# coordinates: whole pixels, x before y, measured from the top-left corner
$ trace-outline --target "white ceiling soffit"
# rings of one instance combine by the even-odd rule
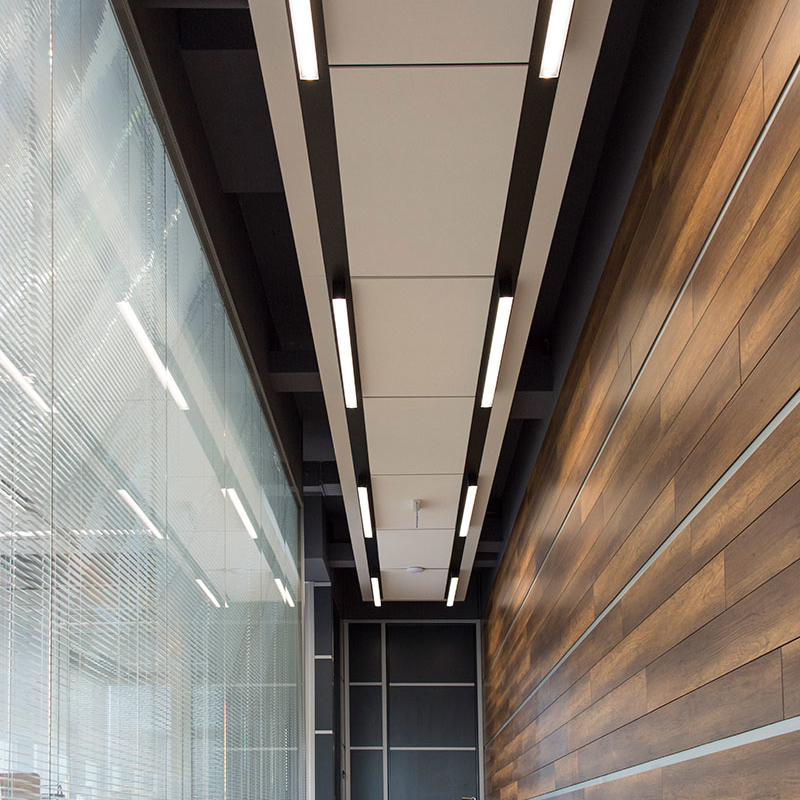
[[[494,272],[537,4],[505,0],[459,0],[392,2],[384,0],[323,0],[352,287],[383,596],[385,600],[444,600],[448,572],[444,542],[452,540]],[[286,8],[284,0],[266,0],[250,5],[327,407],[362,594],[369,601],[371,592],[319,233]],[[461,566],[458,599],[465,594],[543,272],[611,1],[577,0],[550,128],[498,386],[479,476],[479,493]],[[423,573],[409,574],[402,566],[426,566]],[[412,497],[422,501],[417,515]]]
[[[448,569],[433,569],[415,574],[409,573],[404,570],[394,570],[381,568],[381,581],[384,601],[437,601],[441,602],[445,594],[448,573]]]
[[[356,480],[350,444],[326,277],[298,89],[294,56],[286,4],[281,0],[262,0],[251,4],[251,14],[286,196],[323,389],[348,522],[350,528],[356,566],[363,597],[371,597],[366,549],[361,533]]]
[[[427,475],[372,475],[372,491],[375,517],[381,520],[381,530],[406,530],[419,528],[425,530],[449,529],[452,535],[456,522],[456,511],[452,503],[452,497],[461,491],[462,473],[455,474]],[[421,500],[418,513],[408,498]]]
[[[498,4],[447,0],[440,4],[323,0],[329,53],[332,94],[367,441],[384,600],[444,600],[479,372],[535,17],[535,4],[505,0]],[[397,517],[414,510],[414,499],[420,501],[420,512],[403,531],[395,527]],[[432,516],[445,520],[445,527],[433,528]],[[403,572],[408,566],[423,566],[426,572]]]
[[[531,0],[402,0],[324,0],[327,47],[330,65],[357,64],[528,63],[537,3]]]
[[[527,71],[527,66],[501,64],[473,66],[330,67],[350,270],[351,276],[493,276]]]
[[[414,475],[421,476],[462,474],[464,468],[474,397],[388,397],[388,398],[364,398],[364,410],[371,471],[372,475]],[[376,514],[376,527],[383,527],[383,519]],[[427,490],[421,499],[428,499]],[[410,507],[414,498],[407,498]],[[458,503],[457,493],[454,504]]]
[[[351,279],[362,390],[365,397],[474,397],[492,288],[492,278],[427,279],[423,278]]]
[[[393,570],[404,570],[408,567],[420,567],[426,570],[437,569],[448,569],[451,555],[453,538],[453,526],[444,529],[424,530],[413,529],[405,530],[378,530],[377,536],[381,567],[384,571]],[[413,564],[409,564],[409,552],[413,552],[415,560]]]

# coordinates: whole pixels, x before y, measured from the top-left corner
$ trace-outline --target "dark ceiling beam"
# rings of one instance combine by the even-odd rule
[[[322,388],[315,353],[311,351],[271,351],[268,357],[269,370],[273,385],[276,391],[281,393],[310,392],[321,392]]]
[[[326,562],[329,569],[342,569],[355,568],[355,562],[351,544],[348,542],[329,542],[327,546],[327,557]]]
[[[337,465],[335,461],[323,461],[319,462],[303,462],[303,491],[306,496],[341,496],[342,492]]]
[[[511,408],[510,419],[544,419],[548,417],[552,408],[553,398],[553,391],[531,391],[519,390],[515,392]]]
[[[271,373],[272,384],[276,392],[281,393],[297,393],[322,392],[321,380],[318,372],[288,372],[286,373]]]

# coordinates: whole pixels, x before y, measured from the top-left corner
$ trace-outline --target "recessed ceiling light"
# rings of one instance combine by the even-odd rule
[[[476,498],[477,488],[477,484],[472,484],[467,487],[464,501],[459,532],[459,537],[463,538],[468,536],[469,529],[472,515]]]
[[[127,301],[121,301],[116,304],[123,318],[126,322],[160,382],[164,388],[168,390],[177,406],[182,410],[188,410],[188,405],[174,378],[159,357],[145,330],[131,306]]]
[[[381,607],[381,601],[380,588],[379,581],[377,577],[371,577],[371,584],[373,596],[373,599],[375,607]]]
[[[301,80],[318,80],[319,76],[314,36],[313,23],[310,0],[289,0],[289,7],[299,76]]]
[[[336,336],[345,403],[346,408],[357,408],[357,397],[352,346],[350,332],[347,300],[341,296],[332,300]]]
[[[553,0],[548,25],[540,71],[539,78],[557,78],[560,72],[573,8],[574,0]]]
[[[482,408],[491,407],[495,394],[504,347],[508,328],[513,300],[513,296],[499,296],[493,331],[481,403]]]
[[[453,607],[458,583],[458,577],[454,576],[455,577],[451,577],[446,605],[449,607]]]
[[[364,537],[368,539],[373,538],[373,532],[370,509],[368,488],[365,486],[358,486],[358,496]]]

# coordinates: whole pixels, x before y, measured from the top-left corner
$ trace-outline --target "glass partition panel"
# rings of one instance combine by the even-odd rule
[[[0,201],[0,594],[0,798],[145,798],[203,800],[300,797],[302,772],[299,511],[216,285],[111,8],[105,0],[0,0],[0,148],[4,180]]]

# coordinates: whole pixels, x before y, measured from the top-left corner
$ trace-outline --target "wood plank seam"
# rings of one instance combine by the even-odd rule
[[[685,530],[717,493],[738,471],[759,448],[779,427],[792,411],[800,405],[800,390],[798,390],[728,468],[673,530],[658,548],[611,601],[525,698],[521,702],[517,708],[488,740],[485,746],[489,747],[495,739],[535,695],[546,682],[621,600],[630,589],[679,535]]]
[[[794,716],[787,719],[707,743],[616,771],[552,791],[536,795],[525,800],[548,800],[588,788],[657,769],[659,769],[739,747],[800,731],[800,716]]]
[[[633,716],[627,719],[621,724],[598,733],[593,737],[582,741],[578,747],[582,748],[620,729],[625,727],[631,723],[645,718],[654,711],[664,706],[658,706],[658,707],[645,712],[637,716]],[[746,531],[756,524],[757,520],[759,519],[769,512],[769,508],[752,522],[739,534],[734,538],[728,546],[738,539],[738,538],[746,533]],[[554,735],[558,731],[563,729],[567,726],[574,721],[575,717],[573,717],[551,733],[547,735],[549,736]],[[667,704],[671,703],[682,698],[687,695],[677,695],[676,697],[671,697]],[[774,653],[782,650],[782,646],[778,646],[778,647],[770,651],[770,653]],[[565,757],[570,755],[575,751],[570,751],[562,756],[556,756],[556,759]],[[608,695],[604,695],[604,696],[593,701],[593,705],[594,705]],[[785,718],[785,712],[782,708],[781,714],[781,718]],[[744,600],[747,595],[743,595],[737,602]],[[789,488],[782,497],[788,494],[792,491]],[[539,769],[547,764],[543,763],[536,769]],[[719,554],[715,552],[714,557],[715,557]],[[540,740],[536,743],[538,744],[542,741]],[[800,640],[792,640],[795,641],[800,641]],[[547,762],[548,765],[551,762]]]
[[[704,242],[664,320],[617,413],[571,504],[529,586],[496,651],[489,664],[490,670],[502,651],[537,580],[549,558],[555,543],[577,505],[582,491],[589,480],[634,392],[666,329],[698,268],[700,263],[742,183],[800,70],[800,60],[795,65],[753,146]]]

